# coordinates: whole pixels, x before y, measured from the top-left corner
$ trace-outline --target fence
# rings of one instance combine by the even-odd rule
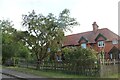
[[[91,76],[106,77],[110,76],[108,75],[116,74],[118,73],[118,69],[119,61],[112,60],[112,61],[102,63],[98,65],[99,64],[92,66],[94,65],[87,64],[89,65],[84,66],[86,65],[76,65],[78,64],[74,61],[62,61],[64,62],[60,61],[62,62],[54,61],[43,61],[41,65],[40,63],[40,70],[49,71],[55,71],[59,72],[58,71],[68,74],[82,75]],[[23,62],[19,62],[19,66],[21,67],[25,67],[29,68],[36,69],[36,63],[29,63],[26,61],[21,61]]]
[[[110,75],[114,75],[119,74],[119,72],[120,60],[117,60],[113,59],[111,60],[106,60],[105,62],[101,62],[100,69],[100,77],[109,77]]]
[[[62,72],[68,74],[82,75],[91,76],[99,76],[99,71],[100,69],[98,65],[92,66],[94,65],[89,65],[89,64],[85,66],[79,65],[77,65],[75,61],[62,61],[64,62],[60,61],[62,62],[54,61],[43,61],[41,65],[40,63],[40,70],[49,71],[55,71],[59,72],[57,71]],[[30,63],[23,61],[24,62],[19,62],[19,66],[22,67],[32,68],[35,69],[36,67],[36,63]]]
[[[100,77],[109,77],[111,75],[117,75],[118,73],[118,69],[119,71],[118,66],[120,64],[111,64],[107,65],[101,65],[100,68]]]

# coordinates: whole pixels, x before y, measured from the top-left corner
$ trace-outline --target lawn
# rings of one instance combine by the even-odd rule
[[[119,74],[114,74],[107,77],[109,78],[119,78],[120,76],[120,72]]]
[[[87,76],[81,76],[81,75],[64,74],[66,73],[58,72],[58,71],[40,71],[40,70],[30,69],[30,68],[21,68],[21,67],[3,67],[3,68],[12,69],[12,70],[16,70],[16,71],[23,72],[23,73],[29,73],[29,74],[37,75],[37,76],[43,76],[43,77],[47,77],[47,78],[90,78],[90,77]],[[91,78],[92,78],[92,77]]]
[[[85,76],[79,75],[67,74],[63,73],[59,71],[60,72],[56,71],[44,71],[27,68],[17,67],[7,67],[3,66],[3,68],[5,68],[15,70],[20,72],[27,73],[35,75],[44,77],[49,78],[95,78],[93,79],[97,78],[97,79],[100,77],[95,77]],[[106,78],[118,78],[119,75],[120,77],[120,74],[113,74],[115,75],[111,75]]]

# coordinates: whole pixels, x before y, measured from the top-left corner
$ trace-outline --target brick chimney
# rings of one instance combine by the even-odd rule
[[[95,23],[97,22],[93,22],[92,27],[93,25],[93,32],[96,33],[98,29],[99,26]]]

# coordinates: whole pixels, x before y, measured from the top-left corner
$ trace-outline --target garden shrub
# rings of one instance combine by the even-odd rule
[[[88,72],[86,73],[93,71],[91,72],[96,71],[92,69],[94,68],[98,68],[99,67],[97,63],[97,56],[95,55],[97,55],[96,51],[92,50],[94,49],[86,48],[86,49],[79,47],[68,47],[70,48],[67,47],[62,50],[65,55],[65,60],[70,62],[70,67],[71,67],[73,71],[79,71],[79,70],[84,72]]]

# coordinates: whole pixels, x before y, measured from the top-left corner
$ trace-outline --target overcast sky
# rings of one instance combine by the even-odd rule
[[[71,30],[74,32],[66,32],[66,35],[71,34],[83,32],[90,31],[92,30],[92,24],[95,20],[96,21],[99,27],[99,29],[104,28],[108,28],[117,34],[118,34],[118,1],[120,0],[0,0],[0,19],[9,19],[13,21],[14,27],[18,29],[22,29],[24,27],[21,27],[22,15],[23,14],[27,14],[33,10],[35,10],[37,14],[42,13],[43,15],[47,15],[48,13],[52,13],[56,15],[58,15],[62,10],[66,8],[70,10],[71,14],[71,16],[77,19],[77,20],[80,24],[80,26],[76,26]]]

